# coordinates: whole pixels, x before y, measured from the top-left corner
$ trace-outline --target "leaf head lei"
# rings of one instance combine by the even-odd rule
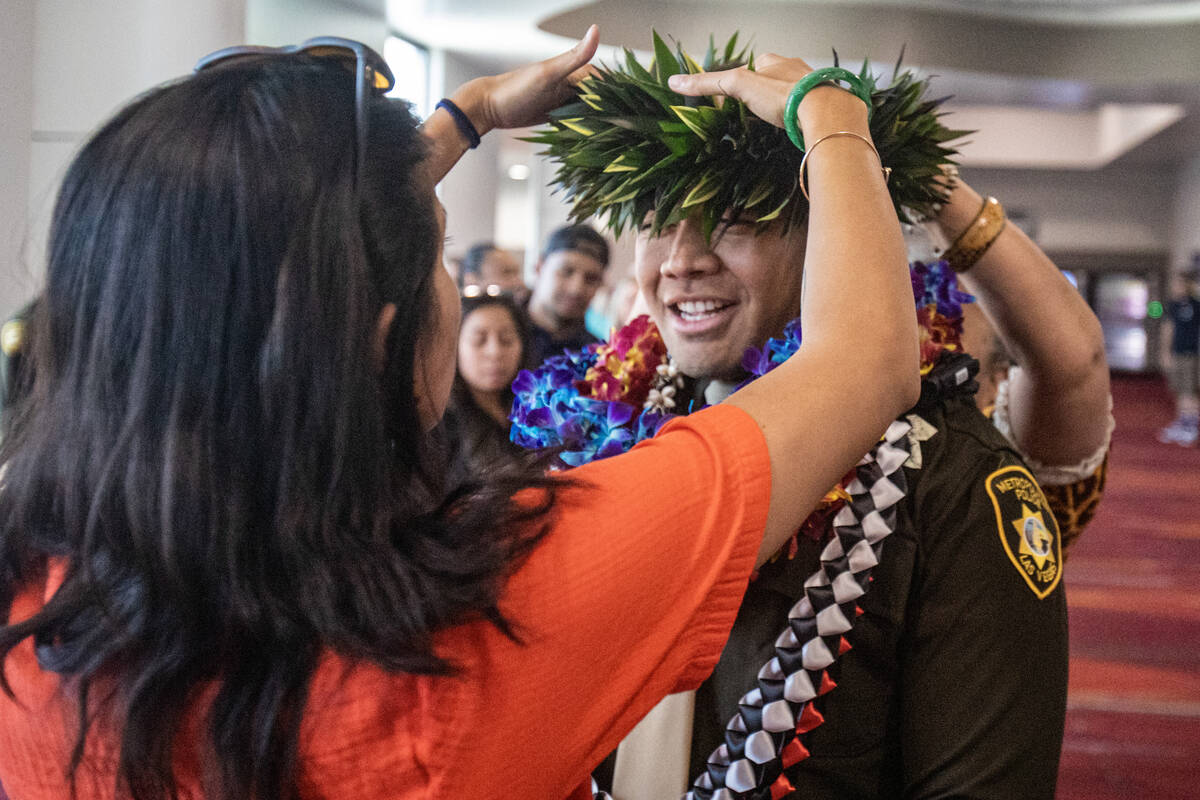
[[[652,235],[694,213],[699,214],[706,236],[710,236],[722,218],[751,218],[763,224],[782,218],[785,230],[807,220],[808,204],[801,193],[798,178],[802,152],[794,147],[783,130],[759,119],[739,100],[712,96],[687,97],[668,87],[670,75],[731,68],[745,64],[753,70],[755,55],[745,46],[739,48],[736,32],[719,50],[711,38],[704,58],[698,63],[678,44],[672,48],[655,31],[653,62],[645,68],[627,48],[622,63],[600,67],[580,84],[576,100],[552,113],[548,127],[537,131],[527,140],[541,144],[557,168],[554,180],[572,207],[571,216],[578,222],[598,214],[614,235],[640,227],[648,217]],[[941,122],[943,98],[928,99],[929,81],[901,68],[898,60],[889,84],[880,86],[866,61],[858,73],[872,95],[871,135],[884,165],[893,169],[888,187],[900,221],[927,218],[947,194],[937,179],[956,152],[948,143],[968,133],[949,129]]]

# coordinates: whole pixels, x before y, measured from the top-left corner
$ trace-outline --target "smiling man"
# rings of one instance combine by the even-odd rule
[[[723,218],[707,241],[699,218],[693,215],[648,234],[649,224],[644,224],[637,238],[635,270],[643,305],[666,342],[671,359],[681,372],[697,381],[701,392],[708,383],[717,382],[727,394],[748,376],[743,360],[747,349],[760,347],[769,338],[780,334],[788,322],[800,316],[806,225],[789,230],[778,220],[760,224],[751,217]]]
[[[838,687],[815,703],[825,722],[801,737],[809,757],[789,767],[787,778],[803,797],[871,798],[944,796],[1052,798],[1065,713],[1066,655],[1065,598],[1060,584],[1062,557],[1058,530],[1045,500],[1018,453],[975,408],[972,397],[975,362],[947,351],[929,365],[921,404],[906,417],[914,426],[914,456],[904,470],[909,493],[900,504],[896,531],[885,541],[869,592],[857,602],[862,613],[847,641],[852,647],[831,670]],[[799,313],[806,229],[736,219],[718,227],[707,243],[698,219],[691,217],[637,240],[637,272],[643,297],[679,369],[694,379],[697,404],[718,402],[747,376],[741,361],[746,348],[759,347]],[[828,539],[822,530],[799,533],[793,544],[752,581],[719,665],[694,697],[691,725],[668,703],[659,714],[680,717],[659,726],[673,731],[654,745],[664,751],[687,752],[689,778],[702,774],[710,757],[725,741],[724,726],[774,655],[781,624],[804,595]],[[1044,520],[1046,546],[1041,568],[1027,574],[1020,525],[1033,512]],[[622,754],[617,761],[616,800],[635,800],[638,787],[663,778],[628,773],[623,765],[637,760]],[[854,353],[847,352],[847,369],[855,369]]]
[[[780,333],[787,322],[799,315],[805,241],[802,231],[782,236],[782,221],[763,227],[750,218],[727,221],[718,228],[711,246],[706,241],[700,219],[692,217],[669,226],[657,236],[639,236],[636,251],[636,271],[643,300],[667,341],[669,351],[683,373],[696,377],[736,381],[745,377],[740,361],[747,347],[759,346],[769,337]]]
[[[751,582],[719,665],[695,695],[669,697],[619,749],[613,786],[616,800],[659,800],[691,788],[697,800],[713,798],[741,763],[735,782],[757,781],[755,789],[728,797],[970,798],[1053,798],[1064,725],[1067,669],[1066,611],[1059,526],[1042,489],[1017,448],[974,405],[976,363],[960,349],[961,311],[951,268],[915,266],[914,292],[924,332],[922,400],[903,418],[911,427],[891,533],[870,549],[877,562],[863,595],[835,615],[837,635],[820,637],[823,647],[804,657],[805,690],[786,700],[796,728],[766,728],[764,702],[782,680],[781,660],[800,658],[786,632],[817,605],[814,595],[833,578],[822,565],[830,556],[832,519],[842,501],[831,491],[828,503]],[[734,103],[691,102],[669,91],[670,74],[697,71],[696,63],[656,39],[655,65],[603,72],[584,84],[580,102],[562,110],[540,139],[560,164],[557,181],[575,201],[575,216],[605,215],[614,231],[639,223],[635,268],[643,300],[678,369],[688,377],[682,409],[720,401],[749,376],[743,363],[747,348],[760,348],[799,315],[809,221],[800,152],[779,129],[747,120]],[[1030,296],[1056,299],[1070,327],[1092,332],[1078,303],[1062,294],[1057,270],[1005,220],[998,203],[947,185],[940,169],[954,153],[943,145],[957,135],[937,122],[937,103],[922,98],[928,83],[898,72],[888,87],[871,86],[872,135],[899,213],[943,220],[953,265],[964,271],[978,262],[991,300],[1007,344],[1038,357],[1034,374],[1076,380],[1085,375],[1089,402],[1076,404],[1091,416],[1096,363],[1086,345],[1076,373],[1074,357],[1052,359],[1020,337],[1033,329],[1062,334],[1063,321],[1016,325]],[[1021,535],[1032,518],[1042,526],[1035,553]],[[788,744],[781,774],[762,759]],[[1018,287],[988,276],[1001,272],[1023,276]],[[870,314],[870,308],[838,308],[811,313]],[[848,349],[846,370],[864,369]],[[996,241],[997,265],[983,256]],[[756,64],[761,72],[775,61],[769,55]],[[847,481],[842,494],[864,491]],[[1096,449],[1088,433],[1080,447]],[[705,66],[721,61],[711,50]]]

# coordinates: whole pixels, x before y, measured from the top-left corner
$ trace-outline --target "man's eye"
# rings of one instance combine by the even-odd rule
[[[719,225],[721,228],[729,230],[745,230],[752,229],[755,225],[755,221],[753,217],[745,216],[729,219],[722,219]]]

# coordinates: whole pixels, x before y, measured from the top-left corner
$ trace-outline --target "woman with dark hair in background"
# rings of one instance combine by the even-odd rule
[[[485,475],[473,491],[448,495],[428,445],[451,392],[459,297],[440,261],[445,219],[433,187],[482,133],[534,124],[565,99],[599,41],[594,27],[574,49],[548,61],[466,83],[420,127],[405,103],[383,99],[391,74],[378,56],[357,43],[319,41],[288,50],[239,49],[206,58],[207,68],[136,98],[85,143],[65,176],[52,222],[46,281],[33,324],[33,384],[0,448],[0,678],[0,782],[19,800],[85,798],[554,798],[587,796],[586,774],[662,695],[698,684],[715,662],[754,564],[780,548],[825,492],[917,397],[917,344],[903,242],[874,153],[862,143],[838,138],[809,160],[814,232],[808,239],[805,350],[722,404],[677,421],[634,451],[552,479],[535,470]],[[802,61],[782,60],[757,73],[738,71],[723,88],[778,126],[793,83],[810,70]],[[840,88],[818,87],[800,103],[796,119],[810,141],[839,130],[867,131],[865,104]],[[829,313],[853,303],[871,314]]]
[[[449,402],[443,422],[451,448],[450,485],[456,485],[466,479],[477,478],[492,468],[502,467],[525,452],[509,441],[510,414],[513,401],[512,383],[521,367],[529,339],[528,326],[522,310],[510,295],[477,293],[463,297],[457,356],[457,368]]]

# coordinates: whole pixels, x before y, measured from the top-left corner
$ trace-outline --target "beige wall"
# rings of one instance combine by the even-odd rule
[[[1181,270],[1192,266],[1193,255],[1200,253],[1200,155],[1196,155],[1177,171],[1170,230],[1169,247],[1171,267],[1175,270]]]
[[[34,0],[3,0],[4,20],[0,27],[0,165],[0,319],[6,318],[32,291],[33,280],[23,254],[27,223],[32,115]]]
[[[964,177],[981,193],[995,195],[1010,210],[1026,212],[1036,225],[1036,239],[1043,248],[1054,251],[1104,252],[1165,251],[1169,248],[1170,227],[1175,199],[1175,176],[1168,167],[1116,166],[1098,170],[1006,170],[975,168],[962,170]]]
[[[57,181],[81,137],[132,95],[163,80],[186,72],[200,53],[241,40],[275,45],[325,33],[349,36],[381,48],[388,26],[381,15],[330,0],[206,0],[185,4],[155,0],[4,0],[4,23],[0,29],[0,176],[0,314],[6,315],[33,293],[41,271],[41,246]],[[1037,223],[1039,240],[1047,249],[1108,252],[1139,250],[1167,253],[1178,268],[1200,247],[1200,156],[1186,162],[1149,168],[1119,162],[1099,170],[968,169],[963,172],[980,190],[1000,196],[1010,208],[1026,211]],[[496,238],[496,198],[501,194],[500,135],[492,134],[445,180],[440,192],[449,212],[452,251],[461,252],[474,241]],[[567,219],[563,202],[545,186],[553,170],[533,162],[528,203],[536,221],[524,238],[531,261],[546,233]],[[489,70],[461,54],[433,52],[432,98],[450,94],[458,84]],[[617,244],[613,263],[620,272],[632,261],[632,244],[627,240]]]
[[[38,290],[43,270],[45,238],[55,194],[66,167],[80,142],[126,101],[154,85],[188,72],[201,54],[244,39],[245,0],[200,0],[186,4],[142,0],[6,0],[0,35],[0,71],[6,78],[0,93],[5,116],[0,131],[0,164],[3,168],[0,201],[4,221],[0,227],[0,315],[6,316]]]

